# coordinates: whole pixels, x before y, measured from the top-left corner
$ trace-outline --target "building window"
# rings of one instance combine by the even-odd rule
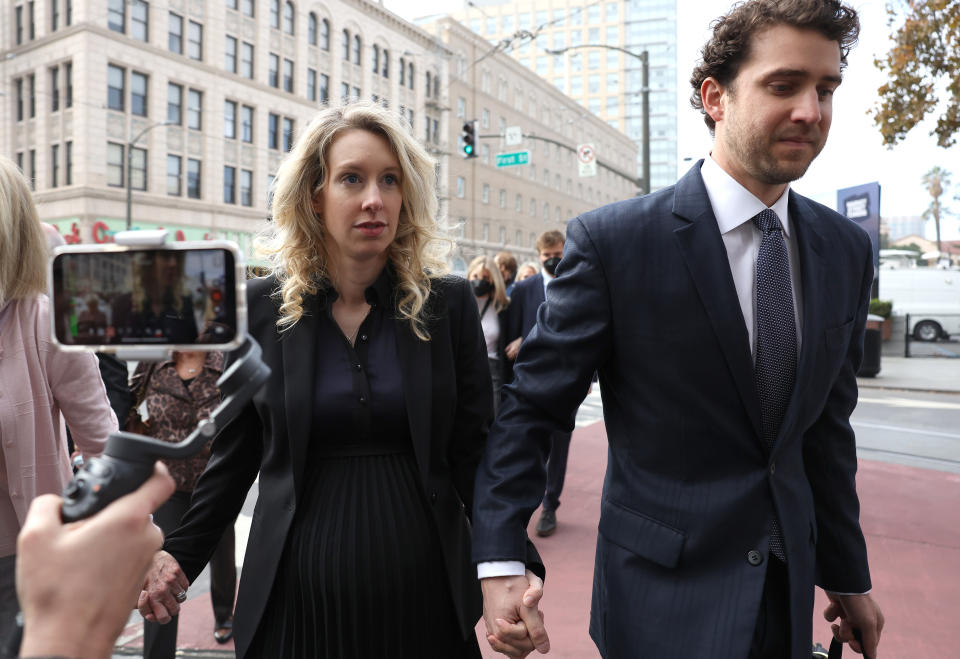
[[[317,46],[317,18],[315,13],[310,12],[308,16],[308,45]]]
[[[241,75],[249,79],[253,79],[254,75],[254,45],[243,41],[241,52]]]
[[[73,159],[72,152],[73,150],[72,145],[73,145],[72,141],[67,141],[65,144],[65,184],[69,186],[73,184],[72,169]]]
[[[15,9],[15,42],[17,46],[23,43],[23,6],[17,6]]]
[[[255,13],[255,0],[242,0],[242,13],[246,16],[250,17],[254,17]]]
[[[187,159],[187,194],[188,198],[197,199],[201,199],[201,161],[194,159]]]
[[[250,170],[241,170],[240,183],[240,202],[242,206],[251,207],[252,205],[253,193],[252,188],[253,172]]]
[[[55,188],[58,186],[59,164],[59,145],[51,145],[51,187]]]
[[[24,117],[23,78],[16,78],[14,81],[16,90],[15,94],[16,112],[16,121],[22,121]]]
[[[465,177],[457,177],[456,190],[456,194],[458,198],[465,198]]]
[[[237,102],[226,100],[224,104],[224,137],[230,139],[236,139],[236,120]]]
[[[72,0],[65,0],[65,25],[69,27],[72,23]]]
[[[489,185],[483,182],[481,190],[481,199],[482,203],[487,204],[489,203]]]
[[[148,112],[148,77],[144,74],[136,72],[131,72],[130,76],[131,94],[131,113],[140,116],[147,116]]]
[[[437,119],[432,119],[432,140],[435,144],[439,143],[439,124]]]
[[[172,53],[183,54],[183,18],[177,14],[170,12],[169,16],[168,37],[168,48]]]
[[[506,208],[506,191],[503,189],[499,189],[499,206],[502,210]]]
[[[382,54],[382,62],[381,75],[385,78],[389,78],[389,61],[390,61],[388,49],[383,49]]]
[[[353,40],[353,63],[357,65],[361,65],[362,61],[362,41],[359,35],[354,35]]]
[[[402,88],[406,83],[406,65],[405,60],[402,56],[399,60],[399,66],[398,64],[399,72],[399,84]]]
[[[225,39],[225,69],[232,73],[237,73],[238,69],[237,50],[237,38],[228,35]]]
[[[506,228],[501,226],[499,229],[499,240],[500,244],[506,244]]]
[[[294,119],[284,117],[283,120],[283,143],[284,151],[288,152],[292,149],[294,137]]]
[[[125,69],[114,65],[108,65],[108,108],[113,110],[124,111],[124,102],[125,92],[124,85]]]
[[[243,105],[241,108],[241,138],[244,143],[253,143],[254,107]]]
[[[167,154],[167,194],[171,196],[180,196],[181,194],[182,160],[180,156]]]
[[[189,88],[187,103],[187,127],[191,129],[202,130],[202,102],[203,92]]]
[[[238,8],[238,0],[226,0],[226,7],[229,9],[233,10],[237,10]]]
[[[130,147],[130,185],[132,189],[145,191],[147,179],[147,150],[135,147]]]
[[[270,0],[270,28],[279,29],[280,25],[280,0]]]
[[[490,150],[488,144],[481,144],[481,158],[484,163],[489,165],[490,159]]]
[[[149,4],[143,0],[131,0],[130,28],[131,36],[135,39],[145,42],[148,42],[149,10]]]
[[[290,2],[286,2],[283,11],[283,31],[289,35],[294,35],[295,31],[295,13],[293,4]]]
[[[517,194],[515,198],[515,211],[522,214],[523,207],[522,198],[522,194]],[[517,240],[518,244],[521,241]]]
[[[121,144],[108,142],[107,147],[107,185],[114,187],[124,187],[124,162],[123,164],[124,146]]]
[[[415,87],[415,83],[414,79],[415,69],[414,65],[411,61],[408,65],[408,79],[407,77],[409,89],[413,90]]]
[[[457,117],[461,119],[466,117],[466,99],[463,97],[459,97],[457,104]]]
[[[223,203],[236,204],[235,185],[236,168],[232,166],[224,166],[223,183]]]
[[[315,102],[317,100],[316,91],[317,74],[316,69],[308,68],[306,78],[306,93],[308,100]]]
[[[279,88],[279,56],[273,53],[270,53],[268,59],[269,63],[268,68],[268,84],[272,87]]]
[[[182,103],[183,89],[181,85],[169,83],[168,88],[167,121],[168,124],[182,125]]]
[[[425,95],[429,98],[431,93],[431,85],[432,79],[431,72],[427,70],[426,75]]]
[[[202,52],[203,26],[199,23],[192,21],[188,21],[188,32],[187,55],[192,59],[202,61]]]
[[[279,149],[279,116],[275,114],[271,113],[268,116],[268,148],[273,149]]]
[[[380,49],[378,45],[374,44],[372,48],[373,57],[372,58],[372,70],[374,74],[379,74],[379,65]]]
[[[283,61],[283,88],[285,92],[293,93],[294,75],[294,65],[293,61],[285,58]]]
[[[329,100],[329,85],[330,83],[328,74],[320,74],[320,78],[319,101],[322,103],[327,103]]]
[[[515,234],[515,244],[518,246],[522,246],[523,238],[523,231],[518,229]]]
[[[64,66],[65,81],[64,82],[65,93],[64,106],[66,108],[71,108],[73,104],[72,66],[72,62],[67,62]]]
[[[55,31],[58,29],[59,19],[59,0],[51,0],[51,31]]]
[[[59,80],[59,67],[52,67],[47,70],[49,71],[50,83],[51,112],[58,112],[60,103]]]
[[[490,114],[489,109],[483,108],[481,112],[481,127],[487,130],[490,126]]]
[[[126,8],[124,0],[108,0],[108,29],[121,33],[125,32],[125,17]]]
[[[323,50],[328,51],[330,50],[330,22],[325,18],[321,20],[320,29],[320,46]]]

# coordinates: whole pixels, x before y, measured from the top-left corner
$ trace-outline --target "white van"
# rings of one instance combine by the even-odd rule
[[[960,271],[929,268],[911,268],[909,269],[881,270],[879,274],[879,299],[893,301],[893,313],[900,315],[910,314],[910,325],[907,329],[917,341],[933,341],[960,335]]]

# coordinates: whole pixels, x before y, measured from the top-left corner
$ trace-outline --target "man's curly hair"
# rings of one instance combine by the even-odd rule
[[[705,122],[713,134],[716,122],[704,111],[700,91],[702,83],[711,76],[725,87],[730,85],[737,76],[741,65],[749,56],[752,37],[766,29],[780,24],[797,28],[813,30],[840,44],[841,68],[845,67],[849,51],[857,43],[860,27],[857,11],[838,0],[748,0],[736,4],[731,11],[713,22],[711,39],[703,46],[700,60],[694,70],[690,80],[693,89],[690,101],[692,106],[703,113]]]

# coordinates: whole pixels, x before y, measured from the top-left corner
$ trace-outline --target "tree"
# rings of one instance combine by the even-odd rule
[[[941,233],[940,224],[941,216],[944,210],[939,198],[944,194],[946,188],[950,187],[950,172],[945,170],[937,165],[922,176],[922,181],[926,188],[932,198],[931,204],[924,213],[923,216],[928,219],[932,218],[935,222],[936,232],[937,250],[942,252],[941,243]]]
[[[875,66],[888,74],[887,82],[878,89],[879,101],[872,114],[886,145],[893,145],[903,140],[911,129],[941,105],[941,94],[945,94],[945,108],[937,119],[937,125],[931,134],[936,135],[938,145],[945,148],[956,143],[955,133],[960,132],[960,52],[960,3],[956,0],[898,0],[887,5],[888,25],[892,30],[902,20],[892,37],[894,45],[884,59],[874,59]]]

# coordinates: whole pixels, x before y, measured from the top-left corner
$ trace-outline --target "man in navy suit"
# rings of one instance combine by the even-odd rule
[[[604,658],[807,659],[811,651],[814,584],[828,592],[835,636],[875,658],[884,618],[873,598],[855,483],[856,449],[849,417],[857,402],[856,372],[862,360],[864,328],[874,271],[868,236],[845,217],[789,190],[823,148],[830,125],[833,95],[860,25],[855,11],[837,0],[746,0],[717,22],[692,78],[693,101],[716,138],[711,152],[674,186],[585,214],[568,223],[566,249],[534,328],[523,344],[476,480],[474,555],[484,594],[484,614],[490,646],[513,657],[550,649],[538,604],[541,593],[524,575],[525,526],[541,495],[551,436],[570,429],[594,369],[599,370],[609,447],[597,545],[590,632]]]
[[[512,380],[512,364],[524,339],[536,324],[538,307],[544,302],[546,290],[554,278],[554,273],[562,257],[565,239],[560,231],[550,230],[539,234],[535,244],[542,267],[541,272],[515,284],[510,295],[510,304],[507,309],[507,327],[508,343],[505,350],[509,362],[507,382]],[[543,509],[536,528],[537,534],[542,537],[551,536],[557,528],[556,511],[560,503],[559,498],[563,488],[571,435],[567,429],[552,433],[547,464],[547,481],[542,503]]]

